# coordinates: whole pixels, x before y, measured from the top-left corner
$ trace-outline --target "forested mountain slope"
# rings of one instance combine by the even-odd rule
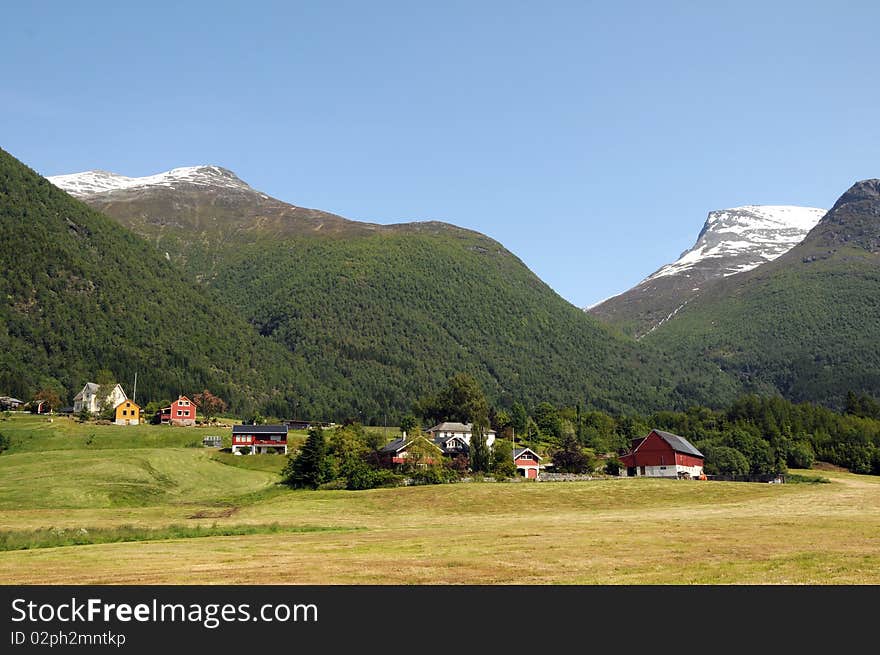
[[[880,179],[860,181],[851,187],[800,244],[777,259],[751,271],[727,278],[688,304],[675,317],[643,339],[668,352],[673,357],[699,354],[741,379],[747,386],[772,387],[793,401],[816,401],[841,408],[848,390],[880,397],[880,210]]]
[[[150,241],[161,252],[185,268],[193,281],[203,281],[265,336],[284,346],[303,362],[305,381],[293,412],[317,416],[352,416],[378,422],[408,409],[417,397],[438,387],[452,374],[465,371],[477,378],[493,401],[506,405],[516,399],[531,403],[543,400],[625,410],[683,406],[692,402],[721,403],[735,395],[735,385],[714,366],[674,363],[595,320],[560,297],[499,243],[481,234],[439,222],[381,225],[351,221],[328,213],[296,207],[259,193],[220,167],[197,167],[182,175],[160,174],[161,184],[130,182],[96,191],[89,179],[72,176],[56,181]],[[219,174],[224,182],[212,185],[205,180]]]

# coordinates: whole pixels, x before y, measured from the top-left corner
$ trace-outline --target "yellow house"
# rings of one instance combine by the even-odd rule
[[[115,424],[120,425],[136,425],[140,423],[140,407],[131,400],[127,399],[119,403],[115,408]]]

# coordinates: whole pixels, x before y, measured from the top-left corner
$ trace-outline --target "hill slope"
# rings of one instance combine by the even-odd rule
[[[296,368],[296,358],[271,340],[259,336],[244,319],[215,301],[212,295],[191,282],[150,245],[119,224],[69,196],[0,149],[0,388],[6,393],[27,399],[41,387],[55,387],[68,404],[87,380],[94,380],[98,369],[109,369],[130,393],[130,381],[138,372],[138,401],[145,402],[198,391],[206,386],[241,410],[286,394],[291,383],[284,371]]]
[[[852,186],[799,245],[774,261],[748,272],[725,279],[693,300],[673,318],[644,339],[676,355],[699,353],[756,388],[773,388],[794,401],[813,400],[841,407],[848,389],[880,396],[880,269],[880,180],[865,180]]]
[[[607,327],[561,298],[500,244],[481,234],[439,222],[375,225],[290,205],[255,191],[226,171],[226,182],[215,186],[193,183],[193,171],[185,177],[159,174],[162,184],[126,182],[95,193],[85,177],[67,176],[56,181],[143,236],[197,280],[203,280],[240,312],[262,335],[270,337],[303,360],[308,380],[293,411],[314,416],[357,416],[379,422],[409,408],[415,398],[440,386],[448,376],[461,371],[473,374],[494,401],[585,403],[613,410],[679,406],[691,402],[720,403],[734,394],[732,382],[712,367],[696,365],[682,372],[647,348]]]
[[[694,246],[684,252],[675,262],[665,265],[631,289],[587,309],[591,314],[636,336],[641,336],[669,320],[695,296],[723,278],[753,269],[780,256],[799,243],[825,214],[823,209],[792,206],[745,206],[710,212]]]

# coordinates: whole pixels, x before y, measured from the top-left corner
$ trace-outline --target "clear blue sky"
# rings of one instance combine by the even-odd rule
[[[880,175],[879,3],[873,2],[475,2],[83,2],[6,3],[0,24],[0,145],[44,176],[99,168],[137,177],[179,166],[212,163],[228,167],[253,186],[283,200],[368,221],[443,220],[486,233],[504,244],[563,297],[581,307],[630,287],[692,244],[709,210],[746,204],[798,204],[828,208],[853,181]]]

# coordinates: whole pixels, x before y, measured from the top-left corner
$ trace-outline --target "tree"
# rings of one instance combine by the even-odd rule
[[[282,474],[283,483],[295,488],[308,488],[315,489],[330,478],[330,469],[327,457],[325,437],[321,428],[314,428],[309,431],[307,439],[298,455],[294,458],[289,460]]]
[[[227,411],[228,407],[227,403],[221,398],[211,393],[208,389],[204,389],[203,392],[195,394],[193,398],[194,403],[198,406],[205,420],[209,422],[223,412]]]
[[[416,417],[411,414],[407,414],[400,419],[399,426],[402,433],[409,434],[418,424]]]
[[[486,443],[486,439],[484,431],[484,425],[479,423],[474,423],[472,429],[472,433],[470,441],[470,462],[471,470],[475,473],[483,473],[490,471],[491,461],[491,454],[489,448]]]
[[[749,473],[750,469],[750,463],[746,456],[737,449],[727,446],[716,446],[706,445],[704,448],[705,461],[704,459],[704,468],[705,472],[712,475],[716,474],[729,475],[745,475]]]
[[[435,395],[421,398],[414,407],[415,412],[424,418],[433,422],[451,421],[465,423],[473,423],[478,422],[488,426],[488,415],[489,409],[488,402],[476,379],[466,373],[458,373],[447,380],[446,386]]]
[[[557,410],[550,402],[542,402],[537,405],[533,414],[534,421],[542,434],[546,437],[558,439],[562,438],[562,423]]]
[[[517,471],[513,456],[513,445],[510,441],[503,439],[496,439],[492,446],[491,461],[491,471],[497,477],[506,478],[515,476]]]
[[[540,432],[538,427],[534,420],[530,417],[528,417],[525,430],[525,439],[530,443],[534,445],[540,440]]]
[[[529,418],[526,410],[522,403],[517,401],[512,404],[510,414],[511,424],[515,431],[515,434],[521,436],[521,438],[526,435],[527,422]]]
[[[813,450],[809,443],[805,441],[797,441],[792,443],[788,449],[787,456],[787,465],[794,468],[809,469],[813,466],[815,459],[815,455]]]
[[[594,462],[591,452],[585,450],[574,435],[568,435],[563,440],[561,446],[552,452],[552,459],[554,471],[573,473],[582,473],[592,471]]]

